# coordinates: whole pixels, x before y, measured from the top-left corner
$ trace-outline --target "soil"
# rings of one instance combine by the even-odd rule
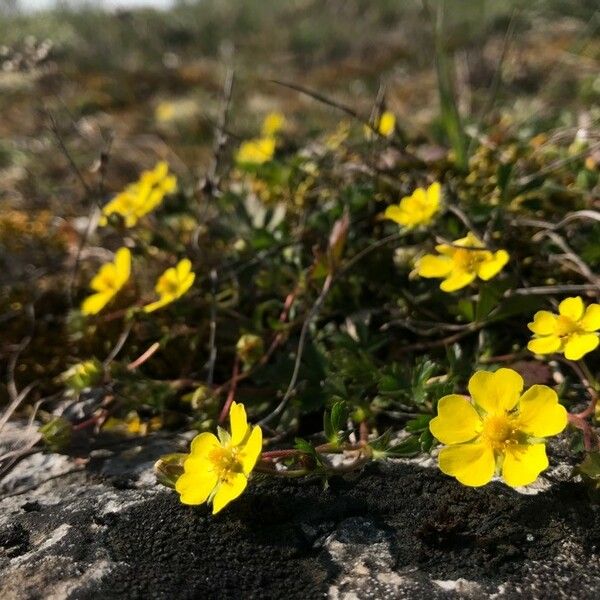
[[[175,589],[181,598],[239,598],[242,590],[244,597],[279,598],[317,598],[325,595],[339,568],[323,559],[322,541],[343,521],[352,517],[368,517],[390,533],[396,570],[415,568],[427,572],[432,579],[445,580],[463,578],[476,581],[491,589],[509,580],[525,581],[532,562],[560,556],[565,550],[564,541],[574,535],[581,542],[581,550],[590,557],[600,546],[600,516],[575,483],[561,483],[552,493],[523,496],[497,483],[482,489],[467,489],[435,472],[401,464],[372,467],[353,481],[333,479],[325,490],[321,481],[306,483],[279,481],[256,485],[215,519],[204,509],[179,505],[176,494],[166,493],[117,517],[103,540],[112,559],[128,565],[97,590],[103,598],[172,597]],[[590,598],[595,594],[575,579],[578,566],[565,564],[562,576],[570,578],[568,589],[572,597]],[[559,597],[565,582],[545,580],[545,597]]]

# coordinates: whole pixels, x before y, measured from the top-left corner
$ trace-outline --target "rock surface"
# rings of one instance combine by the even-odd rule
[[[54,455],[33,455],[13,472],[0,502],[0,599],[61,599],[298,598],[365,599],[542,598],[597,598],[600,591],[600,511],[589,503],[581,486],[551,475],[535,494],[522,495],[496,482],[481,489],[466,489],[428,466],[405,462],[372,465],[358,475],[332,479],[326,489],[320,481],[289,481],[256,479],[243,496],[215,518],[205,508],[180,505],[176,494],[155,485],[150,473],[153,460],[162,453],[177,449],[178,443],[158,439],[143,447],[134,446],[123,452],[97,456],[84,471],[71,459]],[[32,482],[32,467],[40,480]]]

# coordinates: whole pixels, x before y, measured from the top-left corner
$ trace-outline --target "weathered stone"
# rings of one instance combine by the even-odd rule
[[[155,486],[150,469],[159,453],[180,449],[186,438],[170,440],[159,436],[118,451],[96,452],[86,469],[48,478],[14,480],[9,495],[0,500],[0,597],[4,600],[120,598],[327,598],[338,600],[389,598],[408,599],[511,598],[596,598],[600,589],[599,561],[600,519],[598,508],[589,504],[581,487],[565,478],[568,466],[555,466],[535,495],[523,495],[495,482],[481,489],[466,489],[433,468],[404,461],[369,466],[362,474],[332,479],[326,489],[319,480],[305,482],[256,478],[242,497],[214,518],[205,507],[186,507],[179,503],[176,493]],[[41,454],[32,456],[32,470],[49,460],[61,465],[67,458]]]

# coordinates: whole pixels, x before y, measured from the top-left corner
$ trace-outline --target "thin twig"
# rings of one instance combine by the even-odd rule
[[[131,332],[134,322],[132,319],[126,326],[119,337],[115,345],[103,363],[104,370],[111,364],[122,349],[126,342]]]
[[[207,385],[211,387],[214,380],[214,372],[217,358],[216,335],[217,324],[216,322],[217,306],[216,297],[218,282],[218,277],[216,269],[211,269],[210,276],[212,296],[210,319],[209,355],[209,358],[207,366],[208,373],[207,380]]]
[[[284,411],[290,399],[295,392],[303,354],[309,328],[313,320],[318,314],[328,294],[334,279],[331,273],[326,278],[320,293],[317,299],[311,308],[303,324],[298,344],[294,366],[291,378],[286,391],[282,399],[276,408],[259,422],[259,425],[263,426],[267,425]]]

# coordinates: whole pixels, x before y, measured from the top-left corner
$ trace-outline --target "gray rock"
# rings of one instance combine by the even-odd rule
[[[292,481],[255,478],[244,495],[215,518],[203,507],[185,507],[178,502],[177,493],[156,486],[150,469],[159,454],[179,449],[187,440],[156,437],[108,452],[95,452],[85,469],[68,457],[38,453],[21,462],[0,502],[0,598],[9,600],[115,598],[329,598],[336,600],[391,598],[405,599],[511,598],[597,598],[600,587],[599,561],[600,519],[598,508],[589,504],[580,485],[564,480],[561,468],[534,495],[522,495],[496,482],[482,489],[466,489],[434,469],[399,461],[367,467],[362,474],[332,479],[326,490],[320,481]]]

